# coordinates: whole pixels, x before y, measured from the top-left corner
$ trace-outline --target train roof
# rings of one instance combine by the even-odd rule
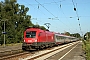
[[[28,27],[28,29],[27,27],[25,31],[31,31],[29,30],[36,31],[43,31],[49,33],[54,33],[52,34],[56,33],[48,30],[43,30],[39,28],[35,27]]]
[[[68,36],[63,34],[57,33],[55,33],[55,35],[60,36],[71,38],[75,38],[77,37]]]

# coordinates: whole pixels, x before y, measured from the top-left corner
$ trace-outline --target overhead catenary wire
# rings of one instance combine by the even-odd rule
[[[57,7],[60,9],[61,8],[61,10],[64,16],[66,17],[66,16],[61,7],[62,6],[61,3],[63,1],[64,1],[66,0],[62,0],[62,1],[60,1],[60,7]],[[68,26],[70,28],[67,24],[63,23],[60,19],[59,21],[60,21],[66,26]],[[58,4],[56,3],[59,3],[54,1],[56,0],[53,0],[56,5],[58,6]],[[71,33],[71,29],[69,29],[70,31]],[[69,23],[71,24],[70,21]]]
[[[41,13],[40,7],[42,7],[47,11],[56,18],[57,17],[42,4],[46,4],[45,3],[41,4],[42,3],[38,2],[38,0],[34,0],[37,1],[38,4],[36,4],[37,6],[37,8],[31,4],[29,2],[29,6],[30,5],[34,8],[39,10]],[[66,1],[64,0],[56,2],[50,2],[53,3],[60,3],[60,7],[58,8],[62,8],[61,3],[62,1]],[[62,23],[67,26],[66,24],[59,19],[61,22]],[[47,15],[43,13],[46,17]],[[63,14],[65,15],[64,12]],[[35,4],[34,3],[34,5],[35,5]],[[45,8],[46,8],[47,9],[45,9]],[[39,20],[38,19],[38,21],[39,21]],[[70,29],[69,28],[69,30],[70,30]]]
[[[41,11],[40,8],[39,3],[37,8],[35,7],[31,4],[27,2],[25,1],[27,0],[23,0],[24,2],[28,4],[35,9],[37,9],[44,15],[48,17],[43,11],[42,13],[42,9]],[[35,5],[37,5],[36,3]]]
[[[54,14],[52,13],[41,4],[37,1],[38,3],[38,8],[37,9],[41,11],[39,12],[41,12],[46,16],[48,16],[44,14],[40,9],[40,5],[44,8],[52,15],[56,18]],[[34,8],[35,9],[36,9],[33,5],[28,3],[28,4]],[[24,0],[23,1],[25,2]],[[27,3],[28,2],[26,2],[26,3]],[[37,5],[37,4],[36,3],[36,5]]]
[[[78,10],[77,8],[76,12],[78,20],[80,30],[82,35],[83,35],[82,29],[81,26],[80,19],[78,14]],[[77,7],[77,2],[76,4],[76,9]]]
[[[28,4],[35,9],[37,9],[42,12],[42,15],[43,13],[46,17],[47,15],[44,14],[40,9],[40,4],[33,4],[39,6],[36,8],[31,4],[26,2],[26,1],[23,0],[24,2]],[[41,19],[38,20],[38,18],[33,18],[30,20],[33,20],[37,22],[35,23],[41,22],[44,24],[45,23],[47,22],[45,22],[43,23],[44,22],[39,20]],[[59,28],[55,26],[53,26],[56,28]],[[47,19],[49,19],[48,17]],[[45,19],[45,18],[44,17],[44,19]]]
[[[36,0],[34,0],[38,3],[46,10],[52,15],[56,18],[57,17],[46,8]],[[66,24],[65,24],[60,20],[63,24],[67,26]],[[65,0],[63,0],[63,1],[64,1]],[[69,28],[69,30],[70,30],[70,29]]]
[[[46,10],[52,15],[56,18],[57,17],[46,8],[44,7],[46,6],[44,6],[36,0],[34,0],[38,3],[37,8],[39,10],[40,10],[40,6],[41,6]],[[65,26],[69,26],[67,25],[59,19],[60,23],[61,21]],[[62,3],[60,2],[64,1],[66,0],[64,0],[58,2]],[[28,4],[32,6],[34,5],[30,4]],[[53,3],[55,3],[54,1]],[[57,3],[57,2],[56,1],[56,3]],[[34,7],[34,9],[35,9],[35,8]],[[63,14],[64,14],[64,13],[63,12]],[[45,14],[44,13],[44,15],[45,15]],[[38,21],[39,21],[39,20],[38,19]],[[70,30],[70,29],[69,28],[69,30]]]
[[[36,8],[31,4],[26,2],[26,1],[23,0],[24,2],[28,4],[35,9],[37,9],[41,12],[42,12],[42,15],[43,13],[46,17],[47,15],[44,14],[40,9],[39,5],[39,3],[37,8]],[[41,21],[36,18],[32,18],[31,20],[35,20],[39,22],[42,22],[43,24],[43,21]]]
[[[36,0],[34,0],[38,3],[46,10],[52,15],[55,17],[57,17],[46,8]]]
[[[78,13],[77,7],[77,3],[76,2],[76,7],[74,1],[72,0],[72,1],[74,8],[75,13],[76,12],[78,23],[81,34],[83,35],[83,33],[81,27],[80,19]]]
[[[37,2],[44,8],[55,17],[52,13],[41,4],[37,1],[35,0]],[[60,20],[58,21],[61,21],[64,25],[68,26]],[[55,4],[56,2],[54,0],[53,0],[54,2]],[[63,1],[64,1],[65,0],[63,0]],[[60,0],[60,2],[61,2],[61,1]],[[64,14],[64,13],[63,12],[63,14]],[[69,28],[69,30],[70,30],[70,29]]]

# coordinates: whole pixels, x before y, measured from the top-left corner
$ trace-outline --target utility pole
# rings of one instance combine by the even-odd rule
[[[4,22],[4,48],[5,46],[5,20]]]
[[[3,21],[4,23],[4,31],[2,32],[4,35],[4,48],[5,46],[5,33],[6,35],[5,29],[5,21],[7,20],[0,20],[1,21]]]

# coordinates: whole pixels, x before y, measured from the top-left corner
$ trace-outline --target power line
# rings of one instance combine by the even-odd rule
[[[50,12],[50,11],[37,1],[36,0],[34,0],[38,3],[45,9],[52,15],[56,18],[57,17]]]
[[[60,8],[58,7],[60,10],[61,6],[61,2],[64,1],[66,0],[61,0],[63,1],[60,1]],[[70,27],[68,25],[64,23],[60,20],[58,21],[61,21],[64,25]],[[62,9],[61,9],[64,16],[66,17],[66,16]],[[54,1],[56,0],[53,0],[56,5],[58,6],[57,2]],[[70,28],[69,30],[71,31]],[[69,21],[69,23],[70,23],[70,22]]]
[[[46,8],[36,0],[34,0],[38,3],[47,11],[52,15],[55,17],[57,17]]]
[[[47,16],[45,13],[40,10],[40,8],[39,4],[35,4],[39,6],[37,8],[43,15]],[[25,2],[35,9],[37,9],[31,4],[30,4],[23,0]]]
[[[36,0],[35,0],[38,4],[37,5],[37,9],[40,10],[40,6],[41,6],[52,15],[56,18],[54,14],[50,12],[47,8]],[[64,23],[59,19],[59,21],[61,21],[64,25],[68,26]],[[58,2],[50,2],[52,3],[56,3],[57,5]],[[28,4],[30,5],[34,8],[32,4]],[[61,3],[62,1],[66,1],[64,0],[60,1],[59,2]],[[60,8],[61,8],[61,4],[60,4]],[[64,12],[63,13],[65,16]],[[43,14],[45,15],[44,12]],[[35,7],[35,9],[36,9],[36,8]],[[78,14],[77,13],[77,15],[78,15]],[[79,17],[78,16],[78,18],[79,18]],[[39,20],[38,19],[38,21],[39,21]],[[69,28],[69,30],[70,30],[70,29]]]
[[[75,7],[75,5],[73,0],[72,1],[74,8],[74,10],[76,13],[78,20],[77,18],[78,22],[78,23],[80,31],[82,34],[83,36],[83,33],[81,27],[80,19],[78,14],[77,10],[76,6],[77,8],[77,2]]]

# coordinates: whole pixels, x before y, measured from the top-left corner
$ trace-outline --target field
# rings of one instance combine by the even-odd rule
[[[86,60],[90,60],[90,40],[83,40],[83,46],[82,46],[86,56]]]

